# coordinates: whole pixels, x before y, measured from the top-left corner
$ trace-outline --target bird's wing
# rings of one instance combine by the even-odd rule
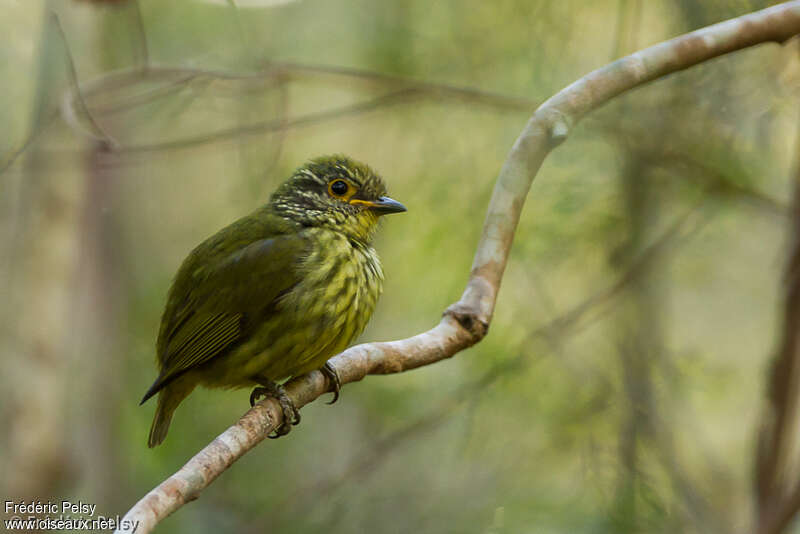
[[[297,263],[303,258],[306,247],[306,241],[295,233],[256,241],[224,257],[209,267],[193,268],[191,262],[182,268],[193,272],[179,273],[162,321],[162,330],[158,345],[161,373],[146,395],[145,400],[182,372],[207,362],[247,336],[251,326],[267,319],[274,310],[275,301],[299,281]]]

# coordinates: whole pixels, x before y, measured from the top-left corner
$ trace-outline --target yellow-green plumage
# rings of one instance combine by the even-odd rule
[[[383,271],[371,243],[380,215],[406,210],[402,205],[385,196],[385,185],[371,169],[340,155],[315,159],[299,169],[272,196],[269,203],[227,227],[202,243],[185,259],[170,289],[158,336],[157,353],[160,374],[141,402],[158,392],[158,405],[148,443],[152,447],[164,440],[174,408],[197,386],[234,388],[258,385],[265,379],[277,381],[321,368],[330,357],[343,350],[362,332],[374,310],[382,289]],[[345,182],[347,192],[338,195]]]

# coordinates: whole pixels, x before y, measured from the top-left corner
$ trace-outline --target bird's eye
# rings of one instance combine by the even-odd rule
[[[329,184],[329,191],[332,195],[339,196],[344,196],[348,192],[349,188],[347,182],[338,178]]]

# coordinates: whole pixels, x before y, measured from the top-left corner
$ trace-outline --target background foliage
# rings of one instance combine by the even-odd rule
[[[4,494],[12,498],[82,499],[109,516],[122,512],[244,412],[249,392],[196,391],[178,410],[166,443],[153,451],[144,446],[154,405],[136,406],[155,375],[153,346],[169,280],[190,248],[219,228],[258,206],[291,170],[313,155],[342,151],[375,167],[410,212],[387,221],[377,243],[388,276],[384,297],[362,340],[394,340],[429,328],[463,288],[495,177],[514,139],[537,104],[591,69],[663,39],[770,4],[744,0],[497,1],[289,1],[258,5],[145,1],[135,2],[9,2],[0,21],[5,44],[0,51],[0,125],[0,345],[5,371],[0,377]],[[199,500],[164,522],[165,532],[730,532],[750,525],[755,444],[768,370],[779,330],[791,184],[796,151],[797,44],[750,49],[650,84],[594,114],[548,160],[531,188],[489,335],[481,344],[451,360],[402,375],[372,378],[345,388],[337,406],[314,403],[303,410],[303,423],[289,437],[261,445],[220,478]],[[109,84],[108,73],[145,64],[194,69],[194,77],[175,71]],[[64,119],[58,108],[78,81],[96,126],[74,99],[75,116]],[[508,98],[466,95],[443,86],[472,87]],[[358,69],[334,74],[322,66]]]

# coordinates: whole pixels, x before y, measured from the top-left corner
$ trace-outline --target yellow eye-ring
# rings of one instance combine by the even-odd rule
[[[355,187],[343,179],[335,179],[328,183],[328,191],[331,196],[344,200],[346,200],[355,193]]]

